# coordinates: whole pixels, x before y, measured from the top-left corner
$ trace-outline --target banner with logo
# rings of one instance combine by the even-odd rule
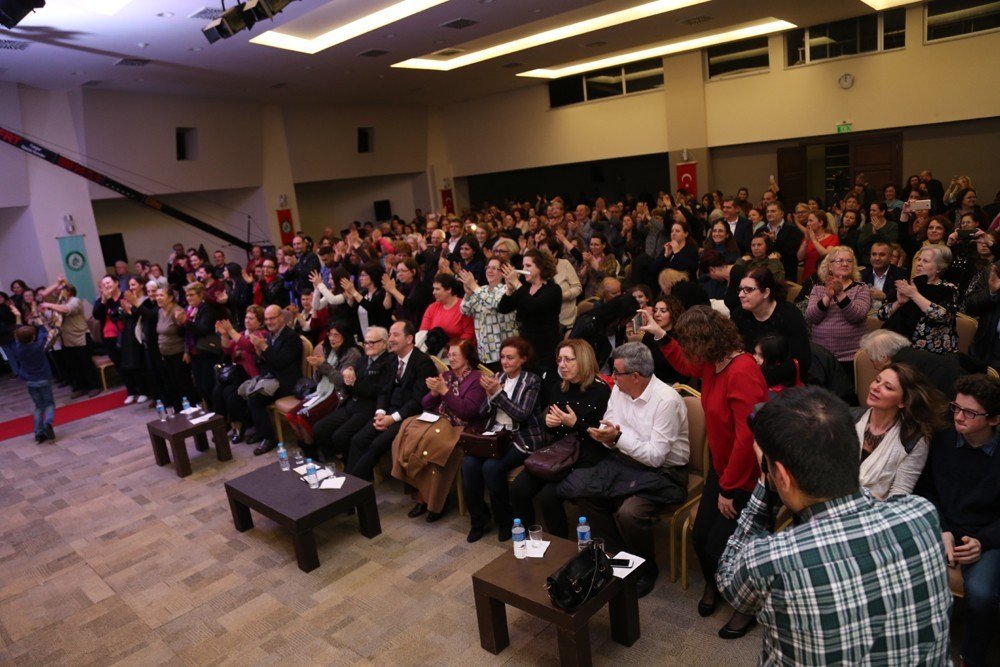
[[[676,176],[677,174],[676,187],[679,189],[683,189],[691,196],[697,197],[698,193],[697,184],[697,171],[696,173],[697,162],[692,161],[686,162],[676,163]]]
[[[59,245],[66,281],[76,288],[78,297],[82,300],[92,302],[96,298],[94,278],[91,273],[85,247],[83,234],[70,236],[57,237]]]
[[[280,209],[276,211],[279,224],[280,236],[280,241],[281,245],[291,245],[294,234],[294,230],[292,217],[292,213],[290,209]]]

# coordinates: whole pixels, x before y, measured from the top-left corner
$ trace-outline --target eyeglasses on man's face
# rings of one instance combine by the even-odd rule
[[[365,339],[364,344],[366,346],[371,346],[387,342],[386,339],[380,339],[371,341]]]
[[[954,402],[950,402],[949,407],[953,413],[957,415],[960,414],[965,418],[969,420],[973,420],[979,417],[988,416],[989,413],[985,412],[977,412],[971,409],[963,407]]]

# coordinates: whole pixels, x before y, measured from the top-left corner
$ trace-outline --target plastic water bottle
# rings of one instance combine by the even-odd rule
[[[190,402],[186,396],[182,396],[182,411],[186,411],[185,412],[191,408]]]
[[[512,530],[512,539],[515,558],[520,559],[525,559],[527,550],[526,532],[519,518],[515,518]]]
[[[279,442],[277,452],[279,466],[282,471],[289,471],[291,467],[288,459],[288,455],[283,445],[283,443]]]
[[[577,527],[578,545],[578,550],[581,551],[585,550],[591,542],[591,530],[589,525],[585,516],[581,516]]]
[[[167,420],[166,411],[163,404],[162,400],[156,400],[156,409],[159,421],[164,422]]]
[[[315,489],[319,487],[319,482],[317,473],[317,469],[311,458],[307,458],[306,461],[307,468],[306,473],[306,478],[311,489]]]
[[[301,449],[296,449],[294,456],[294,466],[297,468],[305,463],[305,459],[303,453]]]

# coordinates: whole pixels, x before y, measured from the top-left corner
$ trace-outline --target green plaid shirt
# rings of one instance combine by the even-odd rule
[[[716,579],[723,596],[739,611],[756,615],[764,631],[760,665],[950,665],[949,644],[950,616],[952,602],[939,523],[933,504],[918,496],[897,496],[881,503],[865,491],[813,505],[802,512],[798,524],[776,534],[770,533],[764,486],[759,482],[721,559]]]

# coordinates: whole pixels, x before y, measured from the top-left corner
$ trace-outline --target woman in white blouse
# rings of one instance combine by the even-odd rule
[[[884,499],[896,495],[912,493],[927,458],[929,443],[935,433],[944,427],[946,399],[920,372],[905,364],[892,363],[882,370],[872,382],[866,401],[867,408],[856,422],[861,452],[860,482],[877,498]]]

